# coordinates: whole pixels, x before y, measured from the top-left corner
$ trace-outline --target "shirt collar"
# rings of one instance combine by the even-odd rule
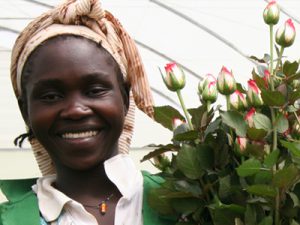
[[[142,187],[143,183],[143,178],[141,173],[136,167],[134,163],[128,154],[119,154],[105,161],[104,164],[105,171],[108,177],[116,186],[122,195],[126,199],[131,199],[134,194]],[[68,202],[72,202],[73,200],[58,190],[53,187],[52,185],[56,179],[56,175],[50,175],[38,179],[36,185],[32,186],[33,191],[37,194],[39,205],[40,211],[42,215],[47,222],[54,221],[59,217],[63,208]]]
[[[104,164],[105,171],[108,177],[117,187],[120,192],[124,198],[129,199],[136,193],[136,191],[140,189],[143,184],[143,178],[141,172],[136,167],[134,163],[128,154],[119,154],[105,161]]]

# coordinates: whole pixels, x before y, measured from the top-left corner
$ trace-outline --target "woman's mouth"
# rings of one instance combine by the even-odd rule
[[[99,133],[99,131],[91,130],[92,131],[76,132],[68,132],[61,135],[62,138],[65,139],[74,139],[87,138],[95,136]]]

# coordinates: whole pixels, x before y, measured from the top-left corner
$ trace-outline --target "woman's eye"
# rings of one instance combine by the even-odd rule
[[[42,101],[49,102],[54,102],[59,100],[62,99],[63,96],[61,94],[54,92],[48,92],[50,93],[46,93],[41,96]]]
[[[87,91],[87,95],[90,96],[99,96],[105,93],[106,89],[102,87],[94,87],[92,88]]]

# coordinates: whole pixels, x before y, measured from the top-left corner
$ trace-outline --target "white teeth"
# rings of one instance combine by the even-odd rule
[[[62,134],[62,138],[67,139],[85,138],[92,137],[98,134],[98,131],[85,131],[87,132],[72,133],[68,133]]]

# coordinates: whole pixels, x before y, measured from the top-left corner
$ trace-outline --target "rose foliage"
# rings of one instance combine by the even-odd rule
[[[163,181],[158,188],[153,188],[148,197],[151,207],[162,215],[174,218],[177,225],[280,225],[295,225],[300,224],[300,123],[299,115],[300,83],[299,62],[290,60],[287,56],[283,57],[284,49],[294,42],[295,30],[291,19],[280,28],[280,40],[277,44],[273,43],[274,38],[272,30],[274,23],[268,22],[270,27],[270,52],[261,59],[254,56],[250,58],[258,65],[252,70],[247,87],[235,82],[233,72],[223,67],[217,79],[210,74],[200,82],[198,92],[201,102],[199,107],[185,109],[182,98],[180,101],[183,107],[183,115],[177,110],[169,106],[155,107],[155,120],[174,133],[171,143],[164,145],[160,145],[152,152],[145,156],[143,160],[150,160],[161,172],[157,175],[162,177]],[[214,105],[217,97],[222,94],[226,96],[227,106],[226,110],[221,110],[222,107]],[[278,13],[269,13],[264,11],[265,21],[276,21]],[[179,75],[169,69],[170,80],[183,81],[182,74]],[[176,88],[168,87],[171,91],[175,91],[181,99],[180,87],[184,87],[176,82]],[[272,1],[272,7],[268,6],[266,10],[273,9],[275,3]],[[177,73],[183,73],[182,69],[176,69]],[[273,57],[273,47],[277,55]],[[268,15],[272,16],[271,20],[266,19]],[[182,77],[176,80],[176,76]],[[284,37],[285,33],[289,36]]]

